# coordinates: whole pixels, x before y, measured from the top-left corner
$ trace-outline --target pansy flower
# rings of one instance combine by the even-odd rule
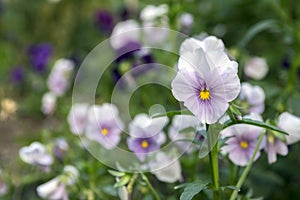
[[[246,76],[256,80],[260,80],[264,78],[267,74],[269,69],[268,65],[265,59],[260,57],[254,57],[250,59],[249,59],[246,63],[244,67],[244,72],[246,75]]]
[[[68,121],[70,128],[71,132],[77,135],[81,135],[84,131],[86,127],[88,115],[89,104],[85,103],[75,103],[77,104],[73,104],[68,116]]]
[[[114,104],[105,103],[101,106],[97,105],[91,106],[88,113],[88,121],[86,127],[85,133],[87,138],[91,140],[95,141],[101,144],[104,148],[108,149],[112,149],[117,146],[121,139],[121,134],[124,127],[123,123],[119,117],[119,113],[118,109]]]
[[[127,141],[129,149],[133,151],[139,159],[140,161],[144,161],[145,160],[148,153],[153,152],[159,149],[161,145],[165,142],[166,137],[164,132],[162,130],[168,121],[167,117],[150,118],[148,115],[144,114],[138,114],[140,115],[136,115],[132,122],[129,125],[129,131],[130,137]]]
[[[263,113],[263,112],[265,108],[264,99],[265,101],[265,95],[264,91],[261,87],[256,85],[254,86],[246,82],[245,82],[241,84],[241,91],[239,97],[239,99],[247,104],[247,111],[250,113],[255,113],[259,114]]]
[[[221,137],[226,138],[230,138],[226,141],[226,145],[222,147],[222,151],[227,154],[229,155],[229,159],[235,164],[241,166],[246,166],[249,162],[253,154],[258,141],[258,136],[265,131],[263,128],[251,125],[241,124],[236,124],[225,129],[220,133]],[[245,116],[245,118],[248,118],[256,120],[262,120],[260,116],[256,114],[252,114],[249,116]],[[258,151],[256,155],[255,160],[260,156],[260,152]]]
[[[190,153],[193,149],[192,141],[193,141],[196,136],[196,132],[199,127],[200,129],[200,123],[198,119],[195,116],[191,115],[174,115],[172,123],[168,131],[168,135],[171,140],[175,142],[175,143],[182,152],[186,152]],[[191,140],[191,142],[185,141],[187,140]],[[181,140],[186,140],[184,141],[179,141]]]
[[[164,152],[158,152],[156,155],[154,160],[149,163],[150,167],[151,173],[155,175],[156,176],[158,180],[169,183],[174,183],[174,182],[182,180],[181,170],[181,166],[179,161],[178,158],[168,154]]]
[[[42,144],[38,142],[34,142],[30,145],[25,147],[22,147],[19,151],[19,155],[23,162],[33,165],[37,165],[41,167],[47,171],[48,169],[49,171],[49,166],[52,165],[53,161],[53,159],[51,155],[46,151],[46,147]]]
[[[60,59],[55,62],[50,74],[48,78],[47,84],[50,91],[56,95],[58,96],[62,96],[66,92],[69,87],[69,82],[75,66],[74,62],[72,60],[66,59],[62,58],[64,59]]]
[[[268,163],[271,164],[277,161],[277,154],[284,156],[288,154],[288,151],[287,144],[278,138],[273,134],[270,131],[264,138],[262,142],[262,145],[267,153],[268,159]]]
[[[238,95],[240,91],[240,81],[237,72],[237,63],[230,60],[224,50],[224,46],[221,40],[214,37],[207,37],[202,42],[192,38],[184,41],[181,47],[177,74],[172,83],[172,92],[175,98],[180,101],[183,101],[185,106],[203,123],[212,124],[217,122],[217,120],[221,118],[229,107],[229,102],[234,100]]]

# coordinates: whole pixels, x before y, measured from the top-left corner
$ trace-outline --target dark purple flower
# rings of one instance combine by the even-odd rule
[[[33,70],[39,73],[43,73],[46,69],[47,66],[53,50],[51,45],[46,43],[39,43],[41,44],[36,44],[29,47],[28,52],[28,54]]]
[[[125,45],[120,48],[116,50],[117,57],[116,62],[121,62],[121,61],[126,59],[131,58],[133,57],[135,52],[139,51],[141,48],[141,44],[139,42],[135,41],[129,41],[129,42],[125,44]]]
[[[95,21],[97,26],[100,31],[108,34],[111,33],[112,30],[114,25],[114,20],[112,15],[109,11],[105,10],[97,10],[95,14]]]
[[[24,79],[25,72],[23,67],[19,66],[18,66],[16,67],[15,67],[11,70],[10,77],[11,82],[15,84],[20,84]]]

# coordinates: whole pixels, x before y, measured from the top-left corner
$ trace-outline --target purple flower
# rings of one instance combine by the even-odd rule
[[[48,78],[47,84],[50,91],[54,93],[54,94],[58,96],[62,96],[66,92],[69,87],[69,82],[72,74],[74,70],[74,62],[68,59],[60,59],[55,62],[55,63]]]
[[[264,102],[265,98],[265,94],[263,89],[259,86],[253,86],[250,84],[245,82],[241,84],[241,91],[239,97],[240,100],[245,101],[246,101],[248,108],[248,112],[251,113],[255,113],[259,114],[263,113],[263,112],[265,108]]]
[[[75,134],[80,135],[83,133],[86,127],[88,114],[89,104],[85,103],[76,103],[78,104],[73,104],[73,105],[68,116],[68,120],[70,127],[71,132]]]
[[[168,121],[168,117],[150,118],[148,115],[144,114],[140,114],[136,116],[135,116],[134,120],[129,124],[129,133],[131,137],[127,140],[128,145],[129,149],[133,151],[139,159],[139,160],[143,161],[145,160],[148,153],[158,150],[160,147],[165,141],[165,134],[162,130],[165,125],[166,125]]]
[[[65,184],[61,182],[60,177],[57,177],[37,187],[37,194],[42,198],[52,200],[56,199],[67,200],[69,199],[68,196]]]
[[[112,149],[116,147],[120,141],[121,139],[121,134],[124,127],[124,125],[120,118],[119,119],[119,114],[118,110],[116,106],[112,104],[104,103],[104,104],[100,106],[96,105],[92,106],[89,110],[88,116],[88,120],[86,128],[86,137],[91,140],[93,140],[101,144],[104,148],[108,149]]]
[[[203,123],[212,124],[216,122],[225,113],[229,106],[228,102],[234,100],[238,95],[240,91],[240,81],[237,74],[237,63],[233,61],[230,61],[228,57],[224,51],[224,47],[222,41],[212,36],[206,38],[202,41],[191,38],[184,41],[181,47],[181,52],[178,64],[179,71],[178,72],[172,83],[172,91],[175,98],[180,101],[183,101],[185,106]]]
[[[65,154],[68,151],[69,147],[69,146],[66,140],[67,139],[61,138],[57,138],[59,139],[56,139],[53,150],[54,154],[59,161],[62,161]]]
[[[49,61],[50,57],[52,54],[52,47],[50,44],[44,43],[40,43],[42,44],[38,44],[30,46],[28,50],[28,54],[32,67],[35,71],[39,73],[43,73],[45,71]]]
[[[258,137],[264,130],[264,129],[255,126],[242,124],[238,124],[229,127],[225,129],[220,133],[223,138],[230,137],[226,142],[227,145],[222,147],[222,151],[228,154],[229,154],[229,159],[235,164],[241,166],[246,166],[250,160],[254,152],[257,143]],[[251,116],[246,116],[246,118],[249,118],[257,120],[258,119],[262,119],[257,115],[251,114]],[[260,156],[260,152],[257,152],[255,159],[255,160]]]
[[[283,156],[287,155],[288,153],[288,151],[287,144],[282,141],[274,136],[271,132],[264,137],[263,143],[262,141],[262,146],[264,146],[265,152],[266,150],[268,156],[268,160],[269,164],[276,162],[277,158],[277,153]]]
[[[11,70],[10,77],[11,82],[15,84],[20,84],[22,81],[23,83],[25,72],[24,68],[20,66],[18,66],[16,67]]]
[[[113,15],[108,11],[106,10],[97,10],[94,17],[97,27],[98,25],[99,30],[109,34],[112,31],[114,23]]]

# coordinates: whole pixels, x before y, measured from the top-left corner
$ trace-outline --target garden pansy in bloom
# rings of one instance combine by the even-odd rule
[[[166,138],[165,134],[162,130],[167,123],[168,122],[168,118],[167,117],[163,117],[151,118],[147,115],[145,114],[138,114],[129,125],[129,131],[130,137],[127,141],[129,149],[133,151],[136,154],[140,161],[144,161],[145,160],[148,153],[151,152],[158,150],[163,143],[165,142]]]
[[[178,72],[172,83],[172,92],[175,98],[180,101],[183,101],[185,106],[203,123],[212,124],[217,122],[219,118],[221,118],[229,107],[229,102],[234,100],[238,95],[240,91],[240,81],[237,72],[237,63],[233,61],[230,61],[228,57],[224,51],[224,47],[222,41],[212,36],[204,39],[204,41],[200,41],[191,38],[184,41],[181,47],[180,57],[178,63]]]
[[[47,84],[50,91],[54,93],[54,94],[58,96],[62,96],[66,92],[69,87],[69,82],[74,69],[75,64],[74,63],[72,60],[66,59],[63,58],[56,61],[54,65],[48,78]]]
[[[286,136],[286,140],[287,144],[292,144],[297,142],[300,141],[300,118],[287,112],[283,112],[285,113],[280,114],[277,125],[278,125],[278,127],[285,131],[290,135]]]
[[[120,49],[128,43],[130,42],[134,42],[139,41],[140,33],[139,26],[136,20],[127,20],[127,21],[123,21],[116,24],[112,32],[110,39],[111,46],[116,50]]]
[[[105,103],[101,106],[97,105],[92,105],[88,112],[88,120],[85,131],[87,139],[93,140],[101,144],[104,148],[108,149],[112,149],[117,146],[121,139],[121,133],[124,127],[123,123],[119,117],[119,113],[118,109],[114,104]]]
[[[256,80],[260,80],[264,78],[267,74],[268,72],[268,68],[269,68],[265,59],[263,58],[258,57],[254,57],[247,61],[247,62],[244,67],[244,72],[246,75],[247,76]]]
[[[182,180],[181,170],[181,166],[179,161],[178,158],[174,157],[163,152],[158,152],[155,157],[155,160],[150,162],[150,167],[151,173],[155,175],[156,176],[158,180],[169,183],[172,183],[177,181]]]
[[[255,113],[259,114],[263,113],[263,112],[265,108],[264,102],[265,98],[265,94],[263,89],[259,86],[253,86],[250,84],[245,82],[241,84],[241,91],[239,97],[239,99],[246,102],[248,106],[248,109],[247,109],[249,113]]]
[[[22,160],[23,161],[29,164],[41,166],[39,167],[48,167],[53,163],[53,159],[51,155],[49,153],[48,154],[44,145],[38,142],[33,142],[30,146],[22,147],[19,151],[19,155]]]
[[[274,134],[270,133],[268,133],[264,138],[262,144],[262,145],[267,153],[268,157],[268,163],[271,164],[277,161],[277,153],[283,156],[287,155],[288,153],[288,151],[287,144],[278,138],[276,138]]]
[[[179,140],[188,139],[192,140],[195,138],[196,134],[195,132],[199,126],[200,122],[199,121],[195,116],[191,115],[175,115],[173,118],[172,124],[169,129],[168,131],[168,135],[171,140],[175,142],[175,143],[179,148],[182,152],[186,151],[191,153],[192,149],[192,142],[182,141]],[[186,129],[191,128],[192,129],[184,132],[180,132]]]
[[[229,155],[229,159],[235,164],[241,166],[246,166],[249,162],[254,152],[256,145],[258,141],[258,136],[265,131],[264,129],[256,126],[243,124],[236,124],[225,129],[220,133],[221,137],[225,138],[227,137],[231,137],[226,141],[226,145],[222,147],[222,151],[228,154]],[[260,116],[254,113],[249,116],[245,116],[245,118],[249,118],[255,120],[262,120]],[[255,159],[255,160],[260,156],[260,152],[257,152]]]
[[[68,116],[68,124],[69,122],[71,132],[78,135],[81,135],[84,131],[86,127],[88,115],[89,104],[85,103],[75,103],[77,104],[73,104]]]

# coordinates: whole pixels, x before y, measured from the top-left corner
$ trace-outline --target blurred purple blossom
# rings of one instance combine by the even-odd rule
[[[95,12],[94,19],[97,26],[100,31],[107,34],[110,34],[113,28],[114,24],[114,19],[112,13],[106,10],[99,10]]]
[[[165,134],[162,130],[165,125],[166,125],[168,121],[168,117],[150,118],[148,115],[144,114],[138,114],[129,125],[129,133],[131,137],[127,140],[128,145],[129,149],[133,151],[139,159],[140,161],[144,161],[145,160],[148,153],[158,150],[163,143],[165,142],[166,138]]]
[[[264,138],[262,145],[267,153],[268,157],[268,163],[271,164],[275,162],[276,162],[277,158],[277,154],[284,156],[288,154],[288,149],[287,144],[282,141],[274,136],[273,134],[269,133]]]
[[[10,79],[13,84],[19,84],[23,82],[25,74],[25,71],[23,67],[21,66],[17,66],[13,68],[10,73]]]
[[[97,105],[91,106],[88,113],[88,121],[86,127],[86,131],[85,131],[87,139],[93,140],[101,144],[104,148],[108,149],[112,149],[116,147],[120,141],[121,139],[121,134],[124,127],[123,123],[119,117],[119,113],[118,109],[115,105],[107,103],[102,104],[101,106]]]
[[[31,45],[28,49],[28,54],[30,62],[34,71],[41,73],[45,72],[50,58],[53,52],[53,49],[51,45],[47,43],[41,43],[39,44]]]

